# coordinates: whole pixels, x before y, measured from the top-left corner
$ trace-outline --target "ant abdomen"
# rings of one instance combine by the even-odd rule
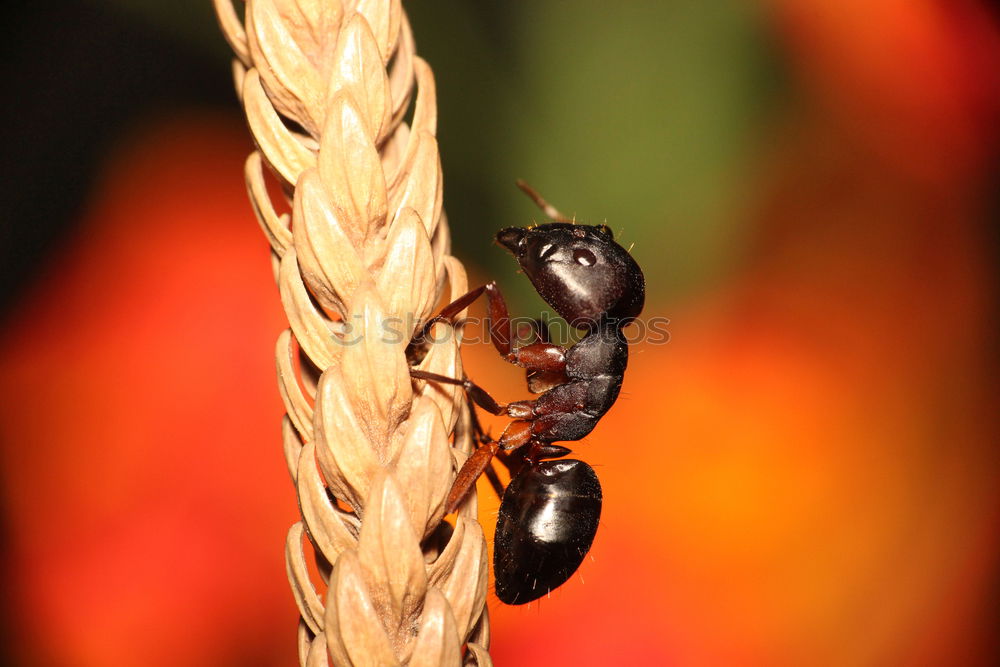
[[[501,602],[512,605],[524,604],[545,595],[565,582],[578,568],[591,546],[597,531],[602,505],[602,492],[596,473],[587,463],[579,460],[561,459],[530,464],[521,469],[505,490],[500,507],[494,543],[494,563],[495,591]]]

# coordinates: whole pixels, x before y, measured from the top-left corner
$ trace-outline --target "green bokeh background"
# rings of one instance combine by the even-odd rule
[[[661,303],[715,283],[737,259],[743,238],[740,211],[753,186],[754,158],[785,96],[786,80],[759,6],[734,0],[709,3],[687,0],[666,3],[647,0],[613,4],[591,0],[547,0],[507,3],[438,0],[406,3],[421,54],[433,66],[438,86],[439,136],[445,179],[445,202],[459,258],[499,279],[518,310],[543,308],[525,281],[514,278],[515,266],[489,242],[497,228],[540,220],[540,212],[512,186],[516,177],[524,178],[560,209],[584,222],[607,222],[645,268],[651,301]],[[122,9],[196,44],[206,52],[206,66],[223,69],[230,58],[208,3],[202,0],[161,3],[150,0],[108,0]]]

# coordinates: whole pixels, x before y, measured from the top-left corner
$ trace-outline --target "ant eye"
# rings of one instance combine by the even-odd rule
[[[597,259],[592,251],[585,249],[577,249],[573,251],[573,259],[579,264],[585,266],[590,266],[596,263]]]

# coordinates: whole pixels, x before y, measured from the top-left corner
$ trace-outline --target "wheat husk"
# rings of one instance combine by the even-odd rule
[[[276,280],[290,326],[276,342],[278,387],[286,409],[282,430],[284,454],[301,509],[301,520],[290,528],[286,544],[287,573],[301,616],[298,639],[300,665],[429,665],[490,664],[488,615],[485,606],[487,582],[486,548],[473,494],[461,505],[453,529],[441,521],[455,470],[472,448],[461,388],[410,382],[405,339],[383,336],[384,322],[409,323],[414,333],[443,300],[451,300],[468,290],[463,266],[449,254],[449,233],[442,205],[442,177],[436,139],[436,101],[432,69],[415,54],[413,34],[398,0],[252,0],[234,7],[231,0],[213,0],[222,30],[234,53],[233,76],[257,150],[247,158],[244,174],[253,209],[271,248]],[[458,336],[438,336],[418,368],[453,377],[462,377]],[[268,178],[276,178],[280,188],[267,188]],[[402,121],[412,104],[412,124]]]

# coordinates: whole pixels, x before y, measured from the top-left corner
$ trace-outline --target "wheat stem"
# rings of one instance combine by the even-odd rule
[[[442,178],[436,140],[436,100],[431,68],[415,54],[413,36],[399,0],[248,0],[241,16],[231,0],[214,0],[223,33],[235,52],[234,78],[257,149],[246,161],[245,176],[253,208],[271,246],[277,284],[290,326],[277,340],[278,383],[287,414],[283,426],[284,450],[303,518],[290,529],[286,546],[287,572],[300,613],[299,652],[301,665],[397,665],[490,664],[488,615],[485,606],[487,568],[484,536],[476,520],[474,495],[461,506],[453,531],[442,519],[455,467],[470,450],[464,401],[459,388],[411,383],[406,350],[410,337],[443,299],[456,297],[467,289],[464,267],[450,255],[447,224],[442,208]],[[423,370],[460,378],[462,374],[458,336],[441,336],[418,365]],[[266,186],[270,171],[277,176],[282,194]],[[315,560],[315,576],[306,557],[306,539]],[[402,120],[413,103],[412,125]]]

